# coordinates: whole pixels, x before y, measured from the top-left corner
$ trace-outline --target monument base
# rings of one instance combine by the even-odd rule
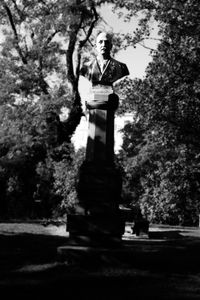
[[[124,228],[125,226],[123,218],[119,215],[113,216],[115,215],[108,215],[103,217],[100,215],[93,215],[89,216],[83,215],[69,215],[67,223],[67,231],[69,231],[69,237],[68,244],[75,245],[97,246],[101,246],[114,247],[120,245],[121,241],[121,238],[124,233]]]
[[[81,244],[89,241],[93,244],[111,244],[116,241],[120,241],[125,229],[125,221],[119,209],[119,205],[121,194],[121,174],[114,164],[108,165],[93,163],[85,161],[80,169],[79,180],[77,187],[78,195],[78,202],[75,207],[75,213],[67,215],[67,230],[72,241],[79,240]],[[79,237],[88,237],[84,239]]]
[[[84,266],[88,268],[93,268],[97,266],[101,266],[105,264],[107,265],[112,264],[116,265],[117,261],[119,261],[120,257],[122,257],[128,253],[129,253],[129,249],[127,247],[117,246],[112,248],[108,247],[104,247],[96,246],[97,247],[74,245],[64,245],[66,246],[61,246],[57,248],[57,252],[59,261],[63,262],[63,261],[73,265]]]

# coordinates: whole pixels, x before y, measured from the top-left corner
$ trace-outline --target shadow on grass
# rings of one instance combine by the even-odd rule
[[[200,239],[195,239],[191,238],[187,239],[183,238],[180,231],[166,231],[151,232],[151,237],[145,241],[136,240],[128,243],[125,247],[125,251],[120,251],[115,254],[111,254],[104,263],[96,264],[91,264],[93,259],[86,261],[82,264],[78,265],[74,264],[70,265],[65,262],[59,262],[57,255],[57,247],[62,246],[67,243],[67,237],[24,233],[22,234],[0,234],[0,291],[5,292],[10,296],[18,296],[31,299],[44,298],[51,296],[63,296],[69,299],[91,299],[95,300],[100,299],[104,300],[111,299],[198,299],[200,292],[198,289],[199,283],[194,277],[198,275],[200,268],[200,262],[199,258],[200,248]],[[152,241],[153,237],[161,240],[159,241]],[[188,290],[187,283],[189,282],[191,289]]]
[[[9,272],[26,264],[34,264],[49,263],[56,260],[57,254],[57,247],[61,245],[66,241],[66,237],[55,236],[34,234],[22,233],[18,234],[14,234],[4,235],[0,235],[0,246],[1,244],[0,251],[0,274],[2,273]]]
[[[183,237],[180,230],[172,230],[174,231],[167,230],[163,231],[165,230],[161,231],[153,231],[149,232],[149,238],[152,239],[182,239]]]
[[[173,270],[177,272],[187,271],[196,271],[200,266],[199,254],[200,252],[200,238],[195,237],[184,237],[179,230],[150,231],[149,238],[142,240],[138,239],[127,241],[123,241],[123,248],[115,249],[116,251],[112,252],[107,251],[106,254],[108,257],[103,263],[99,258],[99,263],[94,263],[100,256],[101,251],[96,253],[97,259],[93,261],[92,252],[90,252],[85,256],[91,258],[92,264],[88,264],[89,260],[83,261],[83,269],[91,269],[100,268],[105,265],[109,266],[126,267],[135,267],[143,269],[148,268],[152,270]],[[67,245],[68,238],[65,236],[25,233],[0,234],[0,275],[9,273],[29,265],[50,265],[62,262],[59,258],[57,250],[60,246]],[[33,271],[36,273],[36,269]]]

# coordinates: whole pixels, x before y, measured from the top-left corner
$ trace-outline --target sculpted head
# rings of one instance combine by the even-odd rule
[[[101,32],[97,35],[96,42],[96,49],[99,55],[106,59],[110,57],[110,52],[112,48],[112,38],[111,34],[110,34],[106,32]]]

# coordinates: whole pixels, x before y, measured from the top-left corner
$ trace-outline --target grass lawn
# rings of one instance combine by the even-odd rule
[[[57,252],[57,248],[67,243],[68,235],[63,224],[59,225],[32,223],[16,223],[0,223],[0,294],[12,297],[42,299],[49,298],[49,296],[60,297],[68,299],[110,299],[189,299],[200,299],[200,228],[190,228],[150,225],[149,238],[138,238],[130,234],[130,226],[126,225],[126,230],[123,240],[125,251],[114,252],[103,260],[94,259],[89,257],[81,263],[60,260]]]

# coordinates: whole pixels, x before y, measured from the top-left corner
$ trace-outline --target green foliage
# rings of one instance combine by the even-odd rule
[[[124,157],[124,169],[125,173],[124,180],[124,187],[127,192],[132,195],[131,201],[134,206],[139,204],[144,215],[148,217],[151,221],[171,224],[192,225],[197,225],[200,206],[199,199],[200,193],[199,184],[200,166],[199,153],[194,151],[193,147],[187,147],[186,145],[175,142],[173,147],[165,145],[163,142],[159,141],[159,132],[155,133],[150,132],[145,134],[142,146],[138,144],[138,153],[134,156]]]
[[[22,217],[34,215],[35,200],[41,200],[40,208],[43,212],[43,216],[49,216],[61,200],[55,193],[53,188],[54,182],[54,173],[56,164],[64,160],[67,162],[66,168],[70,167],[74,147],[67,145],[81,118],[81,101],[78,89],[78,85],[80,61],[83,49],[87,49],[89,39],[98,16],[93,1],[48,1],[14,1],[6,0],[0,2],[0,22],[3,35],[0,52],[0,182],[1,190],[0,213],[2,217]],[[68,109],[69,113],[65,121],[61,122],[59,115],[63,107]]]
[[[119,88],[124,96],[126,104],[122,110],[136,110],[136,115],[139,119],[138,123],[125,127],[124,151],[123,156],[128,155],[124,162],[126,173],[125,188],[132,192],[133,203],[139,203],[144,213],[152,221],[176,224],[193,225],[198,223],[200,192],[199,188],[200,180],[199,140],[200,128],[200,96],[199,89],[200,77],[199,73],[200,61],[199,43],[200,29],[198,22],[200,14],[198,0],[188,0],[182,1],[173,0],[169,1],[136,1],[140,6],[130,5],[133,14],[140,9],[144,3],[149,4],[149,2],[156,5],[149,10],[159,25],[161,40],[157,50],[152,53],[152,61],[148,67],[145,79],[122,82]],[[134,44],[133,40],[127,41]]]
[[[36,215],[34,208],[36,200],[40,200],[41,216],[49,217],[54,214],[59,215],[72,210],[76,201],[76,182],[78,170],[83,158],[83,149],[76,154],[69,141],[81,118],[81,101],[78,89],[79,72],[81,61],[87,60],[92,51],[91,44],[93,40],[92,32],[100,19],[96,9],[102,3],[112,3],[123,18],[128,22],[132,16],[141,16],[137,30],[131,34],[116,37],[116,46],[114,52],[121,47],[134,46],[150,38],[150,33],[152,20],[156,21],[159,27],[160,43],[157,50],[152,52],[152,60],[147,69],[146,78],[133,80],[126,78],[118,84],[118,93],[124,97],[119,113],[135,111],[135,123],[127,125],[124,130],[124,145],[120,156],[124,169],[124,192],[133,205],[139,204],[143,212],[152,221],[176,224],[196,224],[199,211],[199,203],[200,163],[199,159],[200,107],[200,79],[199,75],[200,59],[199,44],[200,28],[198,22],[200,15],[198,0],[169,1],[155,0],[120,1],[116,0],[108,1],[60,1],[16,1],[6,0],[0,2],[0,20],[5,39],[1,42],[0,59],[0,206],[1,215],[15,217]],[[63,107],[68,109],[69,113],[65,121],[61,122],[59,115]]]
[[[63,160],[56,163],[55,162],[54,183],[54,188],[56,195],[60,196],[62,200],[61,201],[61,202],[55,211],[55,213],[60,214],[58,215],[63,215],[69,212],[73,212],[75,204],[77,203],[77,191],[76,189],[79,171],[80,166],[84,159],[85,153],[85,149],[81,149],[75,153],[71,153],[71,160],[67,159],[63,159]]]

